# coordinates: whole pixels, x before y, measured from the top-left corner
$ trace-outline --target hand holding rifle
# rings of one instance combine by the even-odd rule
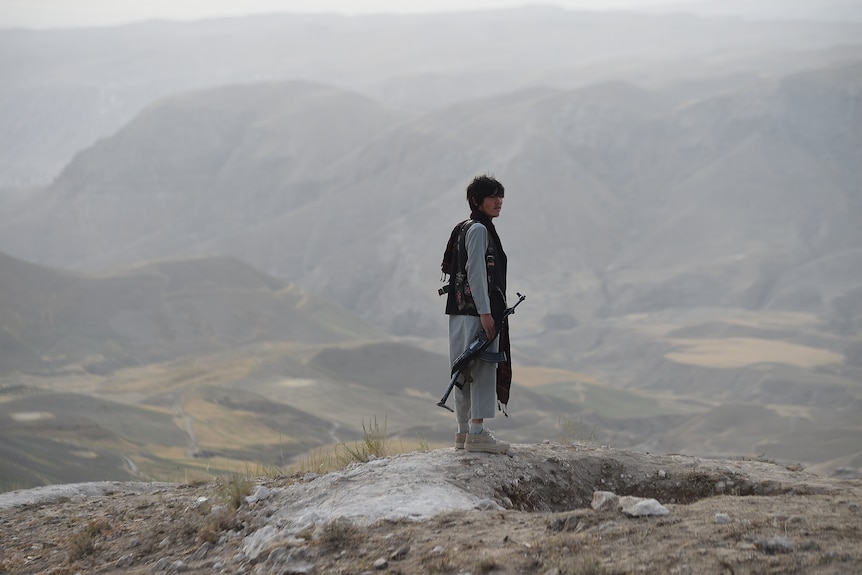
[[[484,314],[480,316],[482,326],[468,347],[453,363],[450,382],[443,396],[437,405],[451,411],[455,411],[445,404],[455,385],[462,387],[463,383],[459,385],[458,380],[471,381],[470,369],[492,342],[499,332],[491,314]],[[500,321],[500,325],[507,321],[508,316],[515,313],[515,308],[527,297],[518,293],[519,298],[515,304],[504,311]],[[505,357],[501,358],[494,358],[493,361],[505,361]]]
[[[481,314],[480,317],[481,325],[487,339],[493,341],[494,337],[495,337],[497,332],[496,328],[496,324],[491,313],[488,314]]]

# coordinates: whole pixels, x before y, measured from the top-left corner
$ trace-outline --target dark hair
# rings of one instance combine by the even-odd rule
[[[466,190],[466,197],[471,210],[477,209],[487,197],[504,197],[504,186],[492,176],[485,175],[475,177]]]

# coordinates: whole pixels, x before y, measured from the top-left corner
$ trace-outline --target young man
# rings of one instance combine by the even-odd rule
[[[494,340],[486,351],[498,352],[501,338],[497,338],[497,325],[505,309],[506,257],[492,220],[500,215],[504,194],[504,186],[491,176],[477,176],[466,189],[466,197],[471,210],[470,218],[454,229],[452,239],[457,238],[457,247],[446,271],[451,274],[446,309],[449,319],[450,366],[469,345],[481,327],[487,337]],[[497,402],[497,364],[479,359],[470,369],[470,379],[459,390],[457,386],[453,389],[456,419],[458,426],[454,448],[474,452],[505,453],[509,448],[509,444],[495,439],[484,426],[484,420],[495,416],[495,406]]]

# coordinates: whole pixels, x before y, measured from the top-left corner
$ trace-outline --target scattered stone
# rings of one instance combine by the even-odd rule
[[[775,537],[759,539],[755,542],[755,546],[764,553],[769,554],[774,554],[789,553],[793,551],[795,546],[792,540],[787,537],[781,536],[773,536]]]
[[[271,494],[270,490],[265,486],[261,485],[260,484],[252,495],[246,497],[245,499],[247,503],[252,504],[267,499]]]
[[[387,568],[388,566],[388,561],[384,558],[380,558],[376,560],[375,560],[373,564],[373,567],[378,570],[382,570]]]
[[[268,575],[275,572],[281,575],[312,575],[315,571],[315,565],[305,560],[307,555],[301,550],[293,550],[285,548],[278,548],[271,553],[264,564],[259,565],[255,570],[255,574]]]
[[[316,569],[314,564],[302,561],[296,561],[291,563],[278,567],[277,573],[280,575],[311,575],[315,573]],[[274,571],[262,571],[262,575],[271,573]]]
[[[293,560],[293,555],[289,549],[279,548],[272,551],[267,557],[266,562],[270,567],[281,566]]]
[[[620,499],[617,495],[608,491],[594,491],[591,505],[593,509],[598,511],[609,510],[615,510],[619,508]]]
[[[302,531],[313,530],[320,520],[319,515],[313,511],[310,511],[300,516],[295,523],[295,529],[297,533]]]
[[[208,542],[204,542],[198,549],[193,556],[193,559],[200,560],[206,557],[210,550],[214,548],[213,544]]]
[[[266,525],[245,538],[243,542],[244,554],[254,561],[263,554],[265,550],[269,548],[275,539],[279,536],[279,532],[277,528],[271,525]]]
[[[591,505],[593,509],[600,511],[618,509],[627,515],[632,517],[645,516],[661,516],[669,514],[669,510],[660,504],[657,500],[630,496],[620,497],[609,491],[594,491]]]
[[[401,560],[405,558],[408,554],[410,550],[410,546],[404,545],[393,552],[390,556],[390,560]]]
[[[554,531],[580,531],[582,527],[581,522],[577,516],[569,516],[564,518],[556,518],[548,524],[548,529]]]
[[[727,524],[732,523],[732,518],[726,513],[715,513],[715,524]]]
[[[499,510],[503,508],[494,501],[490,499],[480,499],[476,504],[476,508],[480,510]]]
[[[660,504],[657,500],[650,498],[626,497],[622,497],[619,501],[620,506],[624,514],[631,517],[658,516],[664,516],[669,514],[669,510]]]

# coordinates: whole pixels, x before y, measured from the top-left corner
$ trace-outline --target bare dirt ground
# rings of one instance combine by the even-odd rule
[[[89,484],[0,494],[0,574],[224,573],[231,574],[371,573],[508,574],[532,573],[562,575],[653,573],[670,574],[752,573],[853,574],[862,572],[862,481],[829,479],[768,462],[700,459],[678,455],[653,455],[579,445],[515,445],[508,456],[471,454],[449,448],[370,461],[327,474],[255,479],[238,478],[188,485],[120,483]],[[670,512],[662,516],[630,517],[616,509],[596,511],[589,505],[596,490],[655,499]]]

